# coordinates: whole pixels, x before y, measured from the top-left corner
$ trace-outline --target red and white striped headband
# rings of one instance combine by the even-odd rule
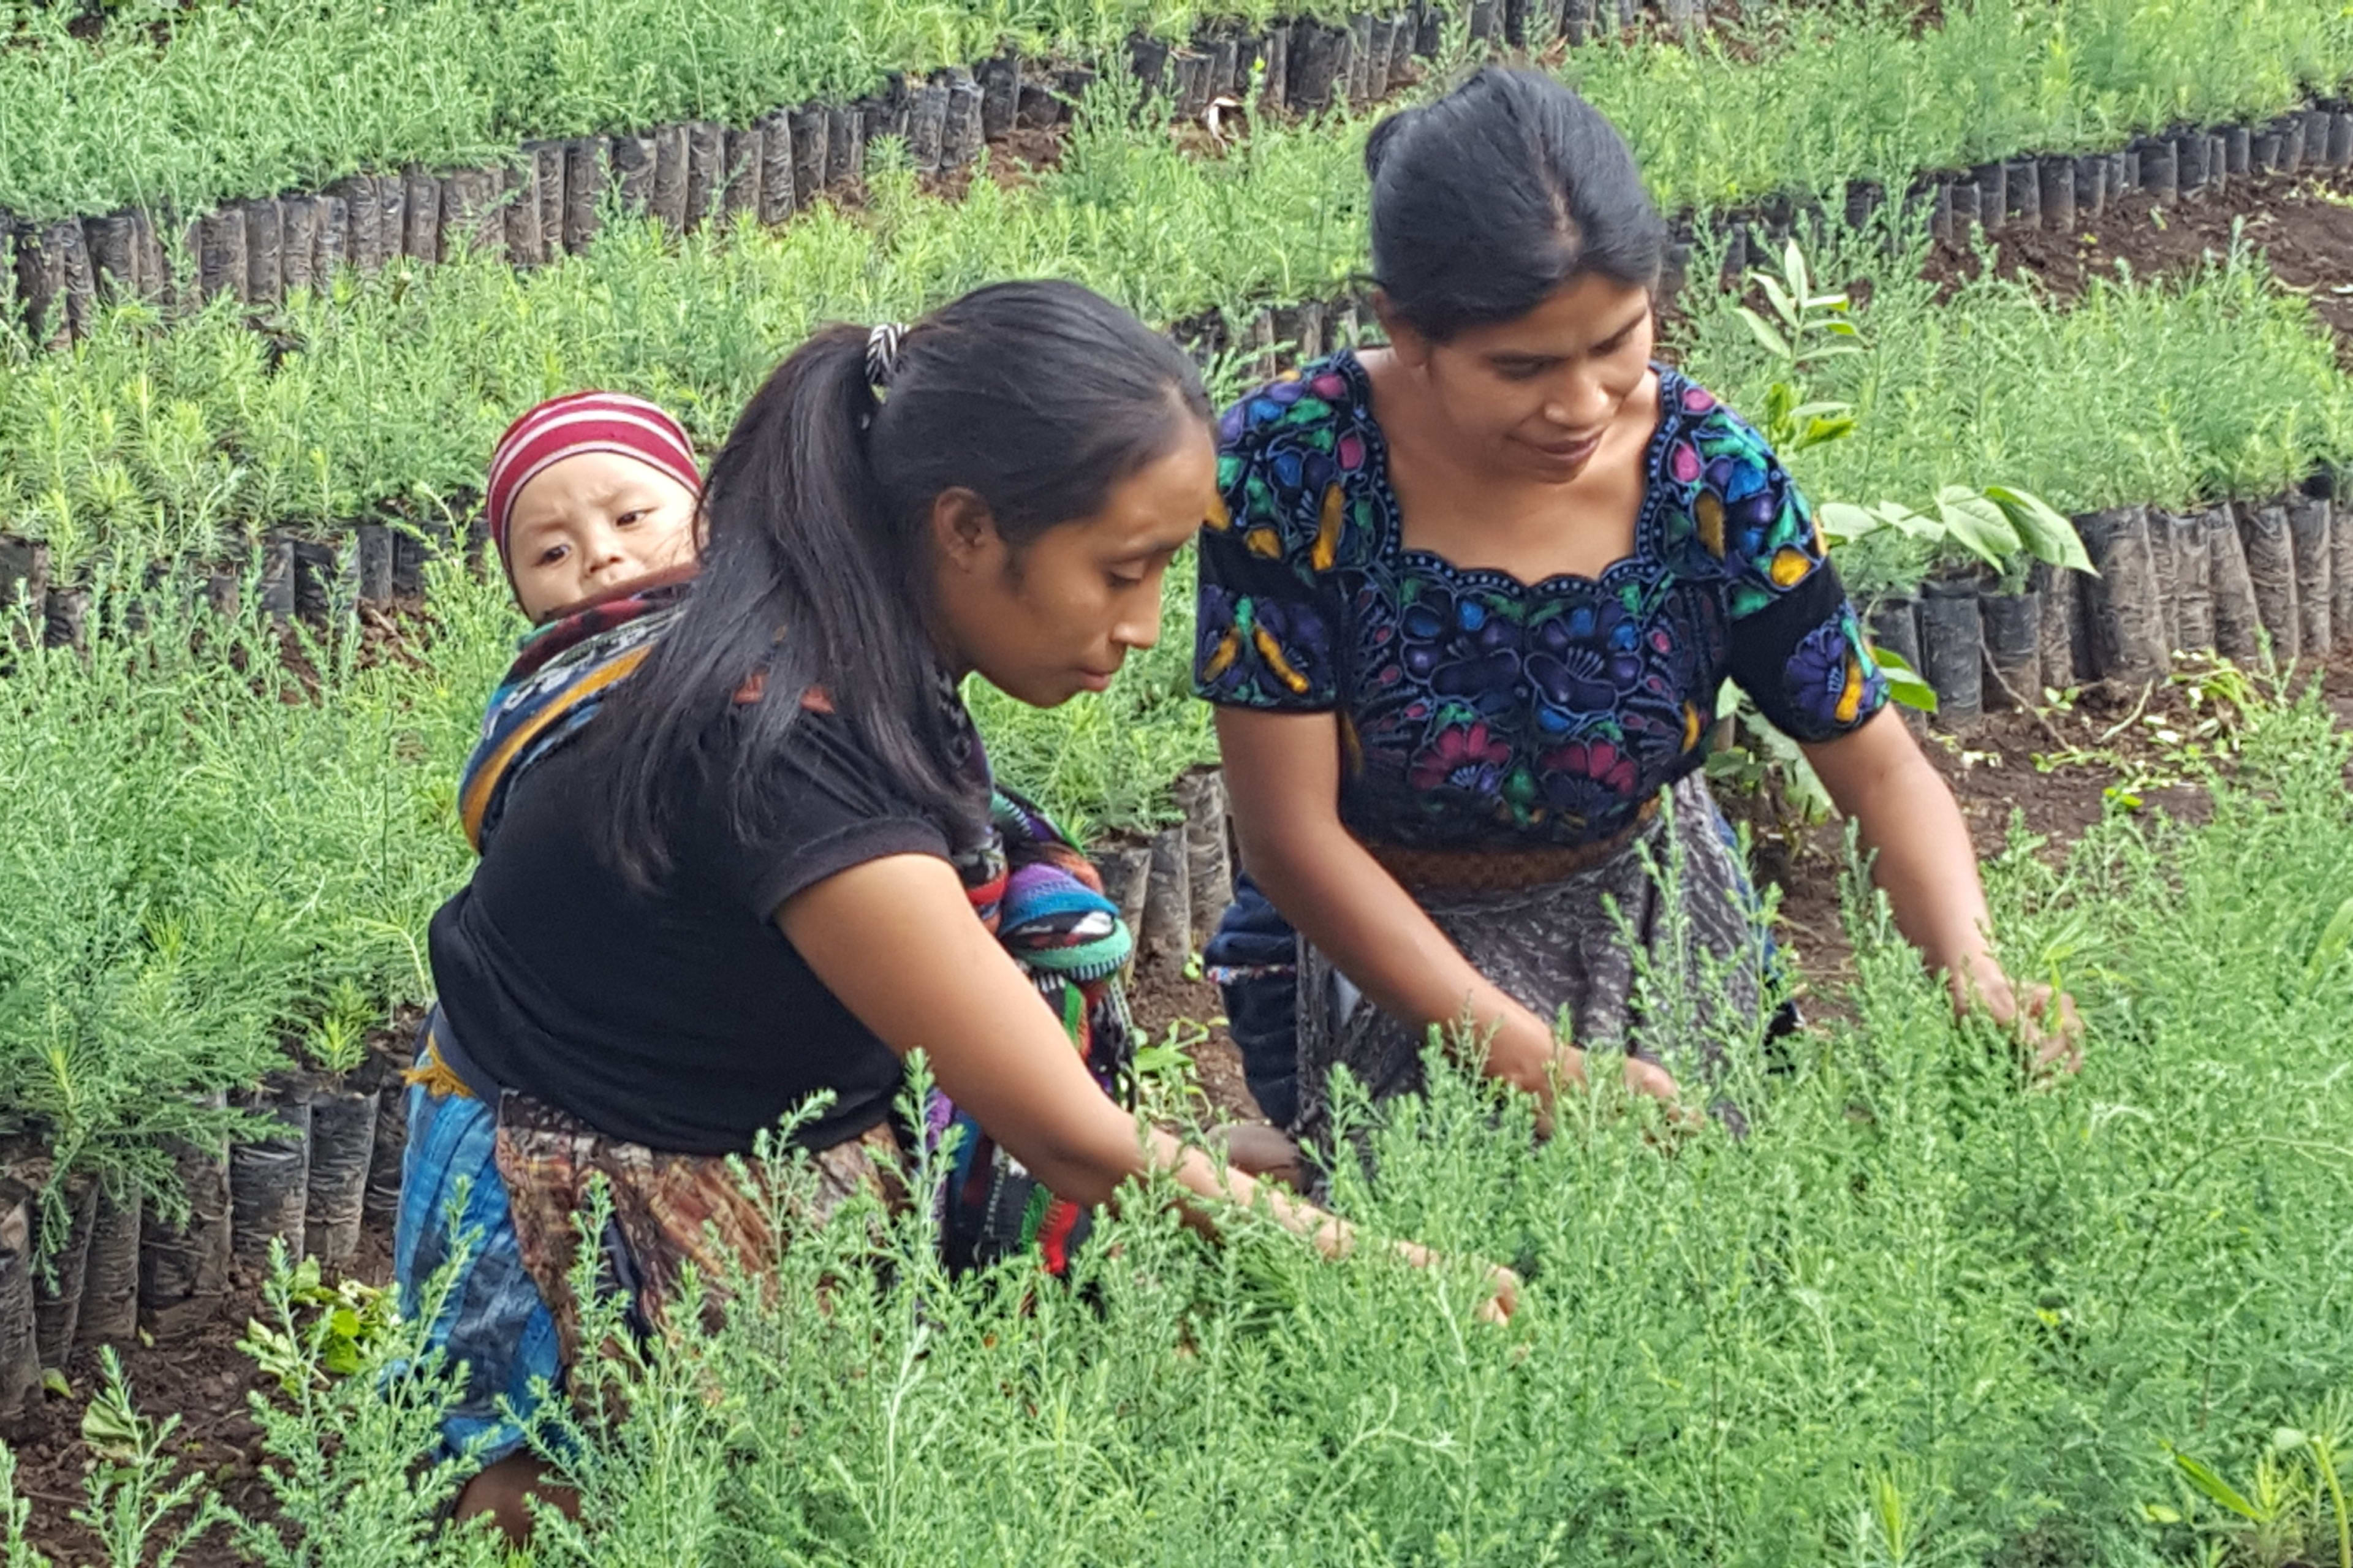
[[[495,447],[489,469],[485,507],[490,537],[503,562],[506,555],[508,524],[512,503],[531,480],[558,461],[587,452],[610,452],[636,458],[675,479],[699,495],[702,483],[690,440],[676,418],[648,400],[624,394],[588,390],[543,402],[513,421]]]

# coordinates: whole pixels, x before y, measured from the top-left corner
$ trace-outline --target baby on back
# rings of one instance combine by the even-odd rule
[[[534,627],[491,699],[478,741],[460,778],[459,816],[469,840],[479,849],[501,816],[505,790],[524,769],[586,725],[609,689],[636,668],[680,607],[699,558],[702,479],[687,433],[670,415],[643,398],[588,390],[542,403],[513,422],[493,449],[486,487],[487,525],[518,605]]]
[[[489,529],[519,605],[535,626],[542,626],[653,579],[691,572],[698,553],[701,476],[689,438],[676,419],[649,401],[624,394],[587,390],[542,403],[514,421],[494,447],[485,489]]]

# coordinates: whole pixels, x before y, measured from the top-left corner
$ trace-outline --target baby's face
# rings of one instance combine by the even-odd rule
[[[508,557],[519,605],[534,623],[544,622],[556,611],[638,579],[692,561],[697,553],[697,497],[683,483],[658,468],[620,453],[587,452],[565,458],[535,475],[515,498],[509,514]]]

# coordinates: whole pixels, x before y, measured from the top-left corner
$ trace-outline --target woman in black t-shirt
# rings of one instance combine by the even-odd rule
[[[527,652],[497,699],[463,792],[483,862],[431,924],[431,955],[441,998],[416,1072],[396,1270],[412,1304],[456,1226],[480,1235],[432,1331],[470,1375],[444,1437],[489,1464],[459,1500],[520,1535],[537,1472],[499,1397],[522,1409],[575,1354],[571,1216],[590,1176],[611,1183],[617,1218],[603,1243],[655,1330],[679,1268],[712,1234],[757,1248],[765,1222],[713,1157],[750,1150],[757,1133],[820,1092],[829,1102],[794,1133],[819,1167],[818,1218],[860,1187],[888,1191],[900,1131],[890,1121],[903,1055],[918,1047],[978,1144],[999,1146],[1060,1200],[1020,1238],[1055,1263],[1078,1216],[1150,1169],[1170,1172],[1202,1226],[1219,1203],[1257,1196],[1250,1181],[1145,1126],[1104,1092],[1103,1059],[1120,1045],[1102,1013],[1071,1034],[1039,993],[1067,984],[1091,1003],[1125,939],[1089,872],[1034,812],[994,791],[956,684],[969,671],[1041,708],[1105,686],[1127,654],[1157,639],[1164,569],[1218,502],[1208,408],[1195,372],[1169,342],[1082,288],[1048,282],[986,288],[907,329],[827,328],[787,360],[750,403],[708,479],[704,567],[691,591],[589,607]],[[1276,1216],[1335,1256],[1350,1246],[1348,1227],[1306,1205],[1270,1194]],[[1499,1269],[1490,1316],[1509,1310],[1513,1280]]]

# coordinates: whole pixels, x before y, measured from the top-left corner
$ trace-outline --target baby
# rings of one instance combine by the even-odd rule
[[[692,565],[698,553],[698,506],[702,479],[689,439],[677,420],[653,404],[628,395],[589,390],[544,402],[515,420],[493,448],[485,500],[488,525],[520,607],[534,625],[544,625],[576,608],[655,575]]]
[[[626,395],[590,391],[543,402],[512,424],[492,452],[485,497],[488,529],[519,605],[535,626],[491,699],[480,737],[460,777],[459,817],[468,839],[479,849],[500,817],[506,788],[530,763],[588,721],[609,686],[635,667],[676,612],[699,557],[701,478],[688,437],[677,420],[649,402]]]

